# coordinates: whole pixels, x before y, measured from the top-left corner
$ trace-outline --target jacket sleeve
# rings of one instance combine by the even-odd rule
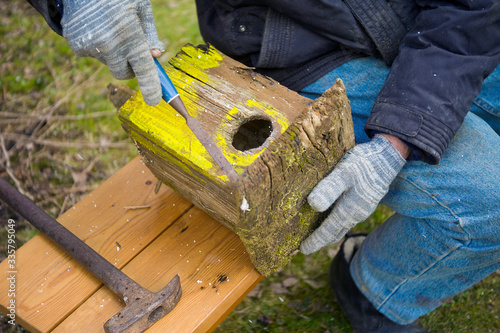
[[[49,26],[58,34],[62,36],[62,28],[61,24],[62,12],[62,8],[60,8],[57,0],[28,0],[29,3],[42,15]]]
[[[417,18],[415,25],[405,37],[385,83],[376,101],[365,127],[366,132],[372,137],[377,131],[394,135],[411,145],[412,151],[410,158],[434,164],[439,162],[448,145],[461,125],[474,99],[479,94],[483,80],[500,64],[500,6],[497,0],[469,0],[443,1],[423,0],[418,2],[423,9]]]

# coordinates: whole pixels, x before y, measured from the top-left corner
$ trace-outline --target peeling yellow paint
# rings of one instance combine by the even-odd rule
[[[143,102],[142,96],[140,92],[121,109],[121,116],[128,119],[132,126],[149,137],[152,141],[142,139],[138,137],[133,138],[147,148],[165,159],[172,160],[172,156],[166,154],[164,150],[158,149],[156,145],[170,152],[185,163],[197,168],[209,178],[213,178],[214,161],[186,124],[185,119],[180,115],[163,100],[157,107],[150,107]],[[168,67],[164,68],[177,89],[191,115],[197,116],[197,103],[198,97],[195,90],[196,84],[209,82],[209,75],[203,71],[218,66],[223,59],[223,55],[212,47],[206,52],[191,46],[186,46],[181,50],[190,57],[189,62],[174,57],[170,63],[181,70]],[[220,174],[217,178],[226,181],[227,177]],[[183,168],[184,172],[188,172],[187,168]]]
[[[234,121],[240,111],[245,112],[238,107],[246,106],[249,107],[253,107],[261,111],[261,115],[267,115],[269,120],[273,123],[273,128],[278,124],[280,135],[289,127],[289,122],[285,115],[266,103],[254,100],[248,100],[243,104],[238,104],[227,112],[225,120],[230,121]],[[229,156],[229,161],[234,161],[234,165],[240,167],[246,167],[254,162],[265,149],[268,145],[264,145],[259,149],[253,149],[250,151],[239,151],[233,148],[231,144],[227,142],[226,137],[222,134],[225,132],[219,129],[216,133],[216,137],[215,141],[221,149],[225,156]],[[226,126],[226,124],[221,124],[220,128]],[[269,143],[274,142],[270,138]]]
[[[193,175],[191,171],[184,164],[196,170],[209,179],[223,181],[228,181],[228,176],[221,174],[220,170],[206,150],[187,126],[184,118],[180,115],[163,100],[157,107],[151,107],[145,104],[140,91],[126,103],[120,110],[120,118],[141,135],[130,135],[139,143],[163,159],[170,161],[181,167],[183,171]],[[177,68],[165,67],[167,73],[176,87],[190,114],[195,117],[202,111],[198,109],[198,102],[197,87],[208,83],[216,88],[217,82],[212,81],[206,71],[211,68],[219,66],[224,56],[212,47],[206,51],[190,46],[186,46],[181,50],[185,53],[171,60],[170,64]],[[227,131],[222,130],[229,122],[234,121],[240,116],[261,114],[270,120],[273,124],[275,135],[283,133],[290,125],[285,115],[266,103],[254,100],[248,100],[243,103],[239,103],[229,110],[214,135],[214,140],[229,162],[233,164],[237,172],[242,173],[245,167],[253,163],[265,149],[267,145],[262,146],[260,150],[256,149],[244,152],[239,151],[232,147],[231,138],[227,138]]]
[[[285,115],[271,106],[264,103],[260,101],[252,100],[248,100],[247,102],[247,106],[251,107],[255,107],[261,110],[270,116],[272,122],[277,121],[281,128],[281,133],[284,133],[285,131],[288,127],[289,126],[289,122]]]
[[[189,45],[182,47],[182,51],[190,58],[188,62],[179,58],[173,58],[170,60],[170,64],[186,74],[181,78],[185,81],[181,83],[192,81],[196,78],[196,80],[206,84],[210,81],[209,77],[205,71],[211,68],[219,66],[224,57],[221,53],[211,46],[210,46],[206,52]],[[177,86],[179,82],[172,80],[175,86]],[[167,72],[168,76],[172,73]],[[182,58],[185,55],[181,55]]]
[[[220,62],[223,60],[224,56],[217,50],[213,46],[209,46],[207,51],[202,51],[202,50],[191,45],[188,45],[184,47],[183,46],[182,51],[188,55],[193,59],[192,63],[199,67],[199,68],[203,70],[208,69],[219,66]]]

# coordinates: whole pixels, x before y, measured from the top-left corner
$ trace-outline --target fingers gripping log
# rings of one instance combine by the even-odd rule
[[[6,181],[0,178],[0,199],[9,205],[35,227],[44,234],[120,297],[122,298],[126,305],[124,309],[107,321],[104,326],[105,332],[112,333],[120,332],[133,333],[143,332],[161,318],[170,312],[177,305],[182,293],[178,274],[161,291],[154,293],[144,288],[130,278],[91,248],[76,236],[20,193]]]

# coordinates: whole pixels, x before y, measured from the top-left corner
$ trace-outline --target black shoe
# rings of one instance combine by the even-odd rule
[[[366,297],[359,291],[352,278],[349,271],[349,265],[352,258],[366,236],[366,234],[357,234],[348,236],[342,244],[339,251],[333,260],[331,264],[328,277],[329,283],[341,307],[347,316],[352,326],[353,330],[357,333],[396,333],[400,332],[409,333],[421,333],[428,332],[415,323],[407,325],[400,325],[390,320],[378,311]]]

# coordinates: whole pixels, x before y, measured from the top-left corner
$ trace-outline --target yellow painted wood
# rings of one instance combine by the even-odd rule
[[[186,45],[177,56],[170,60],[170,66],[164,66],[165,70],[175,85],[190,114],[196,118],[210,135],[226,157],[234,166],[237,172],[242,173],[246,167],[254,162],[265,149],[278,136],[282,134],[305,106],[309,100],[296,94],[291,97],[279,93],[287,88],[279,87],[275,81],[264,82],[256,81],[250,86],[241,82],[254,81],[245,74],[250,69],[224,55],[210,45],[207,49]],[[135,131],[128,133],[134,140],[166,161],[174,164],[187,174],[196,177],[190,169],[194,169],[204,177],[216,182],[225,182],[229,179],[223,174],[205,149],[187,126],[184,119],[163,100],[158,106],[153,107],[146,105],[140,92],[126,102],[119,111],[120,119]],[[274,131],[269,138],[260,148],[242,152],[232,147],[231,142],[236,129],[248,119],[263,118],[272,121]]]
[[[158,194],[154,195],[155,178],[138,157],[128,164],[81,201],[62,215],[58,220],[90,246],[119,268],[128,267],[134,262],[140,269],[137,273],[147,276],[147,283],[151,283],[152,289],[160,289],[165,279],[171,280],[170,272],[183,272],[191,270],[183,267],[189,264],[180,260],[167,262],[174,264],[162,275],[158,273],[159,265],[163,260],[154,256],[160,254],[158,246],[163,246],[162,252],[174,254],[179,248],[182,238],[176,238],[175,234],[170,234],[169,230],[178,230],[180,223],[190,224],[192,230],[199,229],[201,234],[215,234],[222,233],[224,239],[232,239],[235,243],[239,242],[238,237],[219,225],[213,230],[206,230],[204,226],[216,223],[207,218],[196,219],[197,223],[191,222],[192,204],[166,186],[162,186]],[[69,325],[68,316],[86,311],[85,316],[75,323],[76,327],[85,327],[99,318],[100,311],[111,307],[92,307],[79,310],[80,306],[87,304],[103,290],[102,284],[42,235],[38,235],[16,251],[16,300],[17,314],[16,321],[31,332],[50,332],[60,324]],[[193,262],[208,262],[222,258],[228,258],[222,262],[231,262],[238,267],[252,267],[248,258],[230,257],[234,251],[230,250],[225,254],[221,253],[215,248],[210,250],[208,244],[216,244],[200,238],[200,244],[207,244],[206,252],[198,253],[202,257],[195,259],[195,252],[190,252]],[[239,285],[234,287],[234,293],[241,297],[247,289],[256,284],[261,277],[254,272],[247,275]],[[5,313],[9,300],[6,292],[0,294],[0,310]],[[187,290],[199,285],[185,276],[184,280]],[[235,296],[227,296],[224,307],[232,307]],[[0,283],[0,290],[8,290],[8,280],[1,278]],[[0,264],[0,272],[8,272],[6,260]],[[114,294],[110,293],[108,298],[95,298],[96,301],[106,300],[109,305]],[[145,206],[150,208],[136,209],[124,209],[131,206]],[[154,261],[149,261],[149,256],[155,257]],[[235,244],[234,249],[243,246]],[[213,299],[203,299],[208,303]],[[91,332],[82,328],[81,332]],[[155,243],[151,250],[146,250]],[[245,286],[242,291],[240,284]]]
[[[320,97],[312,101],[226,56],[210,46],[185,45],[164,68],[174,83],[190,114],[194,116],[240,175],[236,187],[231,186],[226,177],[185,123],[185,119],[164,102],[155,108],[146,105],[139,93],[132,97],[120,108],[119,115],[123,127],[135,143],[148,168],[160,179],[217,220],[232,229],[242,240],[255,266],[260,273],[267,275],[284,267],[298,251],[300,243],[313,231],[320,217],[307,203],[307,196],[317,183],[328,174],[339,160],[354,144],[354,135],[349,102],[340,79]]]

